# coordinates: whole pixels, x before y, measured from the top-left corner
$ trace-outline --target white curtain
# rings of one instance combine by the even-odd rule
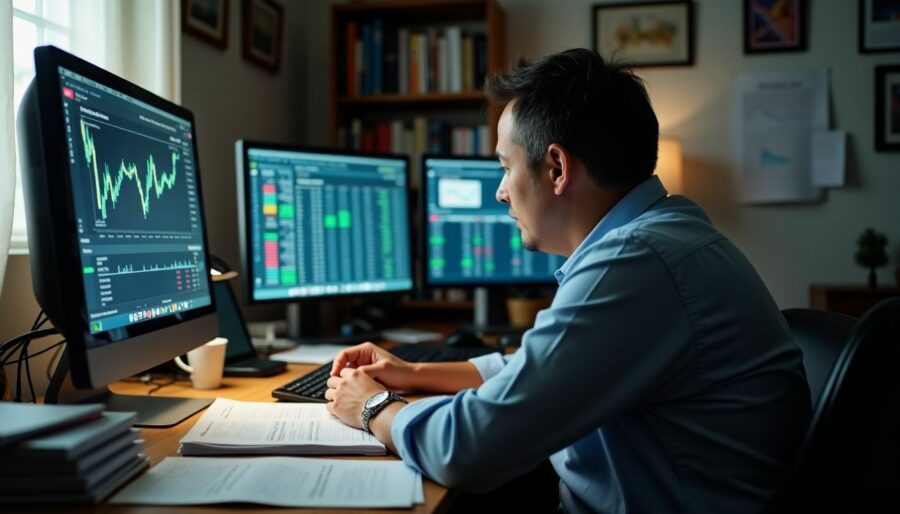
[[[113,22],[107,24],[106,45],[106,55],[107,69],[175,103],[180,103],[181,89],[180,2],[176,0],[107,0],[107,18]]]
[[[2,293],[11,235],[14,207],[16,175],[15,144],[13,108],[13,88],[12,9],[11,2],[0,0],[0,295]]]

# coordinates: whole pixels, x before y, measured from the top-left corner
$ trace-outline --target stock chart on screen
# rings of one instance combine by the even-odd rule
[[[191,122],[173,115],[66,69],[59,68],[60,82],[73,195],[90,327],[93,334],[200,307],[210,303],[205,274],[205,255]]]

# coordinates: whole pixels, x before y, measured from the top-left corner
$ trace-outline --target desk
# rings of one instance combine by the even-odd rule
[[[256,401],[274,401],[270,394],[273,389],[317,367],[317,365],[289,364],[287,373],[264,378],[247,378],[225,377],[221,388],[211,391],[197,391],[192,388],[189,381],[180,381],[162,388],[157,394],[161,396],[213,398],[222,396],[233,400]],[[111,505],[103,504],[93,508],[68,508],[50,507],[44,508],[24,507],[25,512],[57,512],[128,513],[215,512],[270,512],[274,513],[303,512],[312,512],[314,509],[291,509],[243,504],[217,505],[194,507]],[[176,456],[179,441],[202,415],[202,411],[174,427],[163,429],[142,429],[142,436],[146,442],[145,451],[153,467],[166,456]],[[387,514],[410,513],[422,514],[445,512],[452,500],[453,492],[425,478],[424,482],[425,504],[415,506],[411,509],[399,509],[365,510],[365,512],[379,512]],[[114,393],[144,395],[152,386],[135,382],[116,382],[109,387]],[[331,514],[361,512],[346,509],[329,509],[321,511]],[[396,456],[380,457],[368,457],[359,456],[342,458],[377,459],[396,459]]]

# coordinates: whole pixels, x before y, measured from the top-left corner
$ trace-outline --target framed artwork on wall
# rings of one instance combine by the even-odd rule
[[[807,49],[807,0],[744,0],[744,54],[776,52],[804,51]]]
[[[863,53],[900,51],[900,0],[859,0],[859,51]]]
[[[228,8],[229,0],[182,0],[182,31],[222,49],[227,48],[228,26]]]
[[[878,66],[875,69],[875,151],[900,151],[900,64],[896,65]]]
[[[594,4],[593,31],[594,49],[606,58],[614,58],[638,67],[689,65],[693,64],[693,31],[692,0],[669,0],[639,3]]]
[[[282,6],[272,0],[243,0],[243,57],[277,74],[280,64],[283,33],[284,12]]]

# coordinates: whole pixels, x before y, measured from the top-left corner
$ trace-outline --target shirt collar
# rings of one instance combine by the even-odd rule
[[[667,196],[667,191],[657,176],[653,175],[633,188],[608,211],[576,249],[554,274],[558,283],[561,283],[584,249],[603,238],[609,232],[635,219],[657,201]]]

